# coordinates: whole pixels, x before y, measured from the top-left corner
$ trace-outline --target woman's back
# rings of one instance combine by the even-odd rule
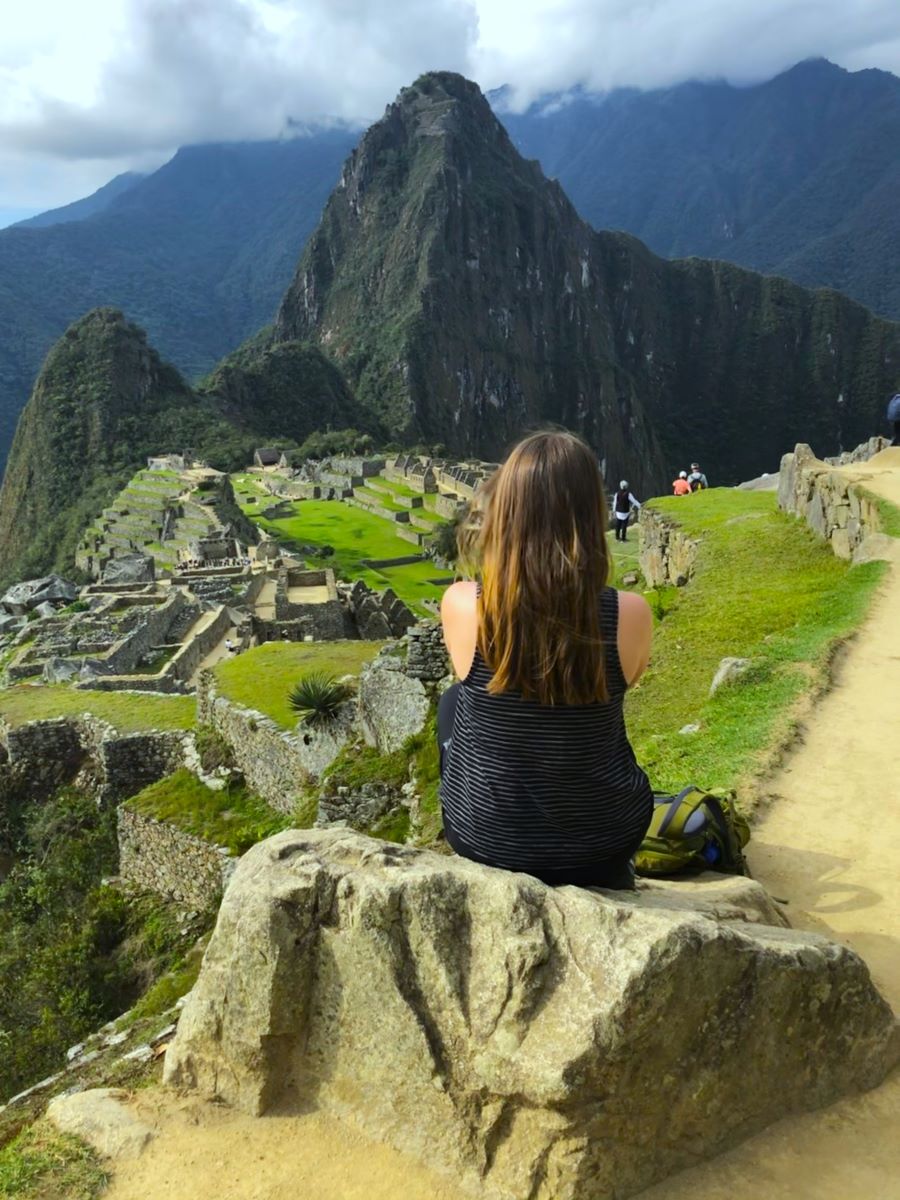
[[[564,431],[533,434],[517,445],[481,495],[483,523],[463,530],[462,547],[478,565],[481,583],[456,583],[446,591],[442,605],[445,640],[461,682],[443,696],[437,713],[442,755],[442,798],[447,838],[459,853],[493,865],[529,871],[550,882],[602,883],[623,869],[649,823],[652,801],[648,780],[637,765],[626,736],[622,706],[625,692],[647,665],[652,625],[649,607],[642,597],[609,588],[610,554],[605,525],[607,498],[595,455],[582,440]]]
[[[452,730],[444,762],[441,792],[447,838],[458,852],[492,865],[541,874],[561,867],[590,874],[592,865],[632,850],[646,829],[653,800],[646,776],[637,765],[626,734],[622,706],[627,684],[619,656],[619,593],[606,587],[598,598],[608,697],[588,704],[544,704],[513,691],[490,692],[493,673],[478,650],[458,692]]]

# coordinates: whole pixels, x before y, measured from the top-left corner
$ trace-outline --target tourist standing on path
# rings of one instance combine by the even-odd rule
[[[653,809],[652,790],[628,742],[623,713],[624,692],[639,679],[648,664],[652,634],[652,612],[642,596],[609,588],[610,558],[602,477],[589,446],[570,432],[534,433],[518,445],[489,483],[480,527],[463,526],[460,538],[461,561],[477,564],[482,582],[457,581],[446,590],[440,607],[445,641],[459,680],[442,695],[437,716],[445,838],[457,854],[491,866],[532,874],[552,885],[633,887],[630,858],[644,837]]]
[[[706,476],[700,469],[699,463],[691,463],[691,472],[687,478],[692,492],[709,488],[708,480]]]
[[[887,412],[887,420],[893,424],[893,439],[891,443],[892,446],[900,446],[900,393],[896,393],[888,403]]]
[[[619,489],[615,495],[613,507],[615,523],[615,534],[616,540],[627,541],[627,530],[632,509],[640,510],[641,505],[629,490],[628,480],[620,480]]]
[[[687,472],[682,470],[673,482],[672,486],[674,495],[678,496],[690,494],[692,489],[687,477]]]

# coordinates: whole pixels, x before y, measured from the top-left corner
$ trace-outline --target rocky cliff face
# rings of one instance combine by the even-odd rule
[[[478,88],[455,74],[428,75],[403,92],[352,154],[280,308],[276,324],[277,338],[312,338],[344,368],[362,403],[384,418],[395,438],[442,441],[454,452],[494,456],[530,426],[555,420],[584,433],[616,471],[645,486],[660,463],[660,450],[633,379],[619,366],[612,298],[604,289],[592,251],[593,236],[557,186],[545,180],[536,164],[521,159]]]
[[[700,456],[717,482],[735,482],[759,472],[802,436],[830,448],[856,443],[878,426],[883,396],[895,387],[900,369],[900,328],[834,293],[816,292],[714,261],[664,262],[626,234],[596,233],[580,220],[558,185],[520,157],[476,86],[454,74],[426,75],[401,94],[352,154],[282,303],[276,323],[275,340],[313,339],[344,369],[362,404],[385,419],[395,437],[444,441],[454,452],[494,456],[531,424],[556,421],[585,433],[605,461],[610,480],[625,474],[638,488],[661,489],[681,463]]]

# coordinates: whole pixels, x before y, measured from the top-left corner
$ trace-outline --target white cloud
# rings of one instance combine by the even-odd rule
[[[690,79],[724,78],[739,85],[761,81],[805,58],[823,56],[848,67],[877,66],[900,73],[900,7],[895,0],[517,0],[515,7],[506,0],[482,0],[482,36],[475,52],[475,73],[488,87],[507,82],[520,106],[541,94],[581,85],[596,92],[623,86],[646,88],[666,86]]]
[[[691,78],[723,77],[742,83],[765,79],[802,58],[821,54],[853,69],[874,65],[900,73],[900,4],[895,0],[83,0],[31,0],[15,7],[7,0],[0,56],[0,206],[45,208],[88,192],[122,169],[145,166],[189,142],[278,136],[290,120],[313,121],[327,117],[363,124],[377,117],[400,87],[428,69],[460,70],[488,88],[507,83],[518,106],[543,93],[581,85],[598,91],[617,86],[655,87]]]

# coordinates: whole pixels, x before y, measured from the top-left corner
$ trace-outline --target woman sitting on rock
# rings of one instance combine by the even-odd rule
[[[648,828],[653,806],[649,780],[636,762],[624,725],[623,698],[648,665],[652,631],[651,611],[643,597],[607,587],[610,565],[605,526],[606,500],[595,456],[584,442],[568,432],[536,433],[521,442],[489,482],[474,547],[481,583],[457,582],[446,590],[441,609],[445,641],[460,681],[443,694],[438,712],[444,828],[448,842],[457,853],[481,863],[532,874],[551,884],[633,887],[630,859]]]

